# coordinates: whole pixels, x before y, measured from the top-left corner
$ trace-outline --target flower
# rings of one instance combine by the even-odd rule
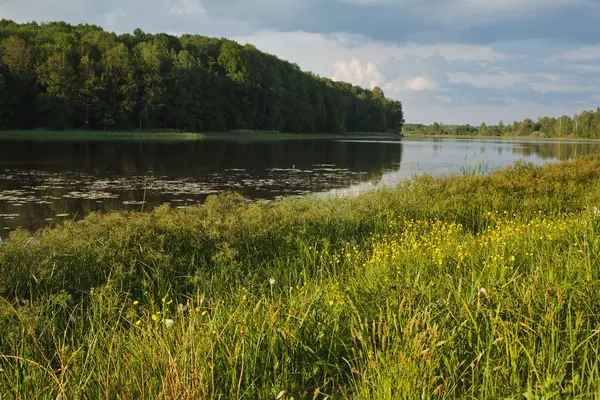
[[[207,311],[203,311],[201,315],[204,316],[207,314]]]
[[[486,289],[482,287],[481,289],[480,287],[479,294],[485,295],[487,294],[487,290]]]
[[[158,319],[157,315],[155,314],[154,313],[151,317],[153,321],[157,321]]]
[[[139,326],[140,324],[141,326],[141,320],[137,320],[135,323],[135,325]]]
[[[274,285],[276,281],[275,280],[274,278],[270,278],[269,281],[270,285]]]
[[[174,320],[172,319],[166,319],[165,321],[165,325],[168,329],[169,328],[174,325]]]
[[[139,303],[138,299],[137,301],[136,299],[133,303],[133,305],[138,305]]]
[[[600,208],[599,210],[596,206],[595,208],[594,206],[593,211],[595,217],[600,217]]]

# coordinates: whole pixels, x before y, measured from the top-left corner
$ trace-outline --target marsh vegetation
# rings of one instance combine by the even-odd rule
[[[147,213],[123,212],[90,215],[82,220],[31,233],[18,229],[0,248],[0,393],[19,398],[277,398],[345,399],[554,397],[589,398],[600,390],[599,350],[600,346],[600,217],[594,207],[600,205],[600,158],[591,156],[544,166],[519,163],[487,175],[470,174],[443,177],[419,176],[401,189],[379,189],[352,198],[289,198],[273,203],[249,202],[233,193],[209,197],[204,206],[176,210],[165,205]]]

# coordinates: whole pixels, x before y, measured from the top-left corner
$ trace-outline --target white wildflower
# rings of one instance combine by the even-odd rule
[[[275,280],[274,278],[270,278],[269,281],[270,285],[274,285],[276,281]]]
[[[479,294],[485,295],[487,294],[487,290],[486,289],[482,287],[481,289],[480,287]]]
[[[166,319],[165,322],[166,327],[169,328],[174,325],[174,320],[172,319]]]

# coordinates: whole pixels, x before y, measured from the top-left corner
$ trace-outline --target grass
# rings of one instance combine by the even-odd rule
[[[600,205],[600,157],[587,157],[542,167],[520,163],[485,176],[468,173],[461,176],[418,177],[401,189],[382,189],[351,198],[289,199],[274,203],[249,202],[233,193],[209,198],[204,207],[175,210],[163,207],[148,213],[109,213],[33,233],[14,231],[0,250],[0,392],[9,398],[317,399],[516,398],[595,398],[600,390],[600,219],[592,207]]]
[[[207,132],[197,133],[175,132],[132,132],[110,131],[54,131],[33,130],[29,131],[0,131],[0,139],[17,140],[128,140],[178,140],[191,141],[217,139],[240,140],[263,140],[320,139],[365,138],[381,137],[385,138],[398,137],[397,135],[372,132],[364,132],[348,133],[344,135],[338,135],[319,133],[288,133],[273,131],[238,130],[227,132]]]

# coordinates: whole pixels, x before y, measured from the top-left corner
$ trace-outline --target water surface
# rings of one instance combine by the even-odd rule
[[[201,204],[208,195],[225,191],[236,191],[252,199],[274,200],[278,197],[314,193],[336,193],[353,194],[379,186],[394,186],[403,180],[422,173],[437,175],[445,173],[460,173],[460,167],[482,162],[488,171],[505,166],[519,160],[540,164],[573,158],[578,155],[600,152],[600,143],[557,141],[405,138],[401,140],[343,140],[311,139],[243,141],[221,140],[184,141],[38,141],[0,140],[0,237],[18,227],[36,229],[66,219],[79,218],[92,211],[127,210],[148,210],[166,202],[178,208]]]

